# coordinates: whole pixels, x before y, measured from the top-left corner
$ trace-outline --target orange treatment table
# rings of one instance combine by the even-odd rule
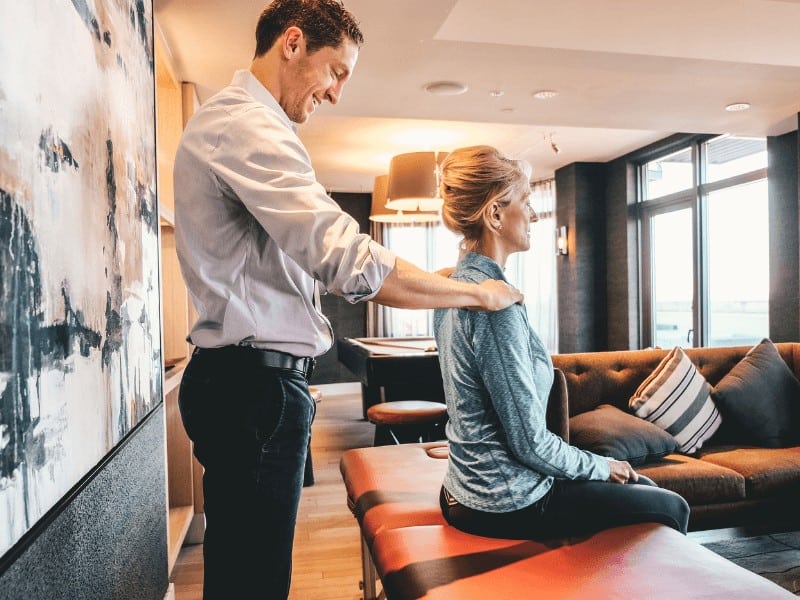
[[[731,600],[794,598],[793,594],[721,557],[668,527],[650,523],[610,529],[585,538],[546,543],[487,538],[466,534],[446,524],[439,509],[438,496],[447,461],[447,444],[440,443],[408,444],[348,450],[343,455],[340,466],[347,491],[347,501],[361,527],[364,600],[374,600],[385,595],[388,600],[409,600],[421,598],[430,600],[579,599],[708,599]],[[376,577],[380,578],[383,591],[378,595]]]

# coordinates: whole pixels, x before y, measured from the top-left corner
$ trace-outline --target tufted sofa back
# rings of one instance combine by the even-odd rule
[[[553,365],[562,371],[566,379],[569,417],[585,412],[605,403],[614,405],[623,410],[627,410],[628,400],[636,389],[668,353],[666,349],[649,349],[643,350],[594,352],[552,355]],[[686,348],[686,353],[713,388],[750,350],[751,346],[711,348]],[[776,343],[779,353],[794,374],[800,379],[800,343]]]

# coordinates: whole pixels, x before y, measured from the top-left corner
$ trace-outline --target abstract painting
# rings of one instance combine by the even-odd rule
[[[0,22],[0,555],[7,551],[161,401],[161,366],[158,221],[156,194],[152,0],[22,0],[4,2]]]

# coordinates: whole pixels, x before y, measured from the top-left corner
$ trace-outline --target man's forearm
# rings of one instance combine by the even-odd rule
[[[394,268],[384,281],[378,293],[373,297],[373,301],[383,305],[399,308],[414,309],[466,307],[490,310],[500,309],[522,300],[520,293],[502,282],[490,281],[479,285],[452,280],[433,273],[429,273],[398,257]]]

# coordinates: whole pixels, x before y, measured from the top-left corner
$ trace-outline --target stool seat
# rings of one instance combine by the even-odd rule
[[[448,410],[444,404],[430,401],[414,400],[399,400],[372,405],[367,412],[368,421],[376,424],[393,425],[401,425],[424,424],[438,421],[445,418]]]
[[[421,400],[399,400],[380,403],[370,406],[367,412],[367,419],[376,426],[374,445],[397,444],[407,442],[432,441],[443,437],[443,426],[447,419],[447,408],[443,403]]]

